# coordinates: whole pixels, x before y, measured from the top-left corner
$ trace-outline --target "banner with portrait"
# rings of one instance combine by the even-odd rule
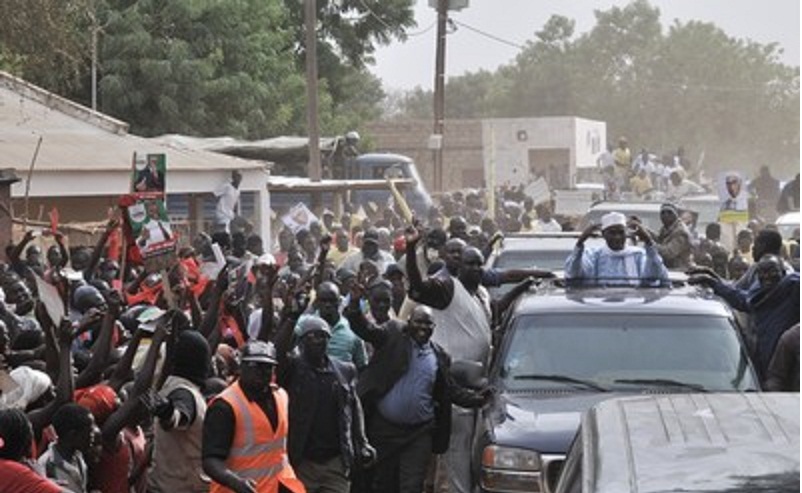
[[[158,154],[154,154],[134,153],[131,191],[143,197],[153,197],[164,198],[166,187],[166,155],[162,153]]]
[[[738,171],[729,171],[718,174],[717,189],[720,202],[719,222],[724,223],[744,223],[748,222],[748,202],[749,194],[743,176]]]
[[[148,272],[156,272],[169,268],[176,260],[177,238],[170,224],[166,206],[166,176],[167,166],[165,154],[134,153],[132,168],[131,193],[122,203],[125,214],[127,244],[138,252],[137,256],[142,262]]]

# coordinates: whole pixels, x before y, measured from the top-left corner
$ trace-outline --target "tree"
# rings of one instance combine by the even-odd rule
[[[573,115],[607,121],[610,139],[625,134],[634,150],[644,148],[659,154],[672,154],[682,145],[696,162],[704,151],[706,168],[711,172],[727,168],[748,169],[763,164],[778,164],[786,175],[799,167],[799,68],[781,64],[777,44],[763,44],[732,38],[713,24],[694,21],[683,23],[675,21],[665,32],[660,22],[660,11],[645,0],[637,0],[625,6],[596,12],[596,24],[589,32],[575,37],[573,20],[553,15],[510,65],[503,65],[494,73],[479,72],[449,79],[446,88],[448,118],[527,117]],[[409,118],[430,117],[431,93],[419,89],[406,93],[405,113]]]
[[[66,92],[80,85],[80,76],[88,54],[88,38],[79,30],[85,19],[86,10],[91,0],[82,0],[66,2],[58,0],[3,0],[0,4],[0,67],[11,70],[20,76],[58,92]]]

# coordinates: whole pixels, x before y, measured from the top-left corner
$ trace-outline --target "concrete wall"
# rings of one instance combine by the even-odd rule
[[[444,133],[443,178],[444,190],[449,191],[464,188],[474,188],[483,186],[482,126],[480,120],[447,120]],[[428,120],[414,120],[410,121],[373,122],[366,125],[365,137],[369,138],[377,151],[394,152],[408,156],[414,160],[428,189],[434,192],[433,166],[433,153],[428,147],[428,140],[432,130],[432,122]]]
[[[473,120],[446,120],[444,136],[444,163],[443,178],[445,191],[483,186],[490,171],[485,169],[493,159],[495,163],[493,179],[496,185],[526,183],[533,179],[530,158],[533,150],[538,150],[537,156],[547,156],[551,150],[561,149],[556,155],[568,154],[568,158],[552,164],[559,165],[564,181],[574,183],[576,174],[576,166],[593,166],[599,152],[603,151],[606,139],[606,123],[572,117],[546,117]],[[428,188],[433,191],[433,153],[427,146],[433,123],[427,119],[402,121],[372,122],[366,126],[365,133],[378,151],[388,151],[406,155],[414,159]]]

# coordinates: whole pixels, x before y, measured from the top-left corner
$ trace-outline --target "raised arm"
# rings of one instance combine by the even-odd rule
[[[19,244],[16,245],[8,254],[8,259],[11,264],[14,264],[20,262],[22,254],[28,244],[34,239],[35,235],[34,230],[28,230],[23,237]]]
[[[634,230],[636,237],[644,243],[645,256],[642,268],[642,277],[647,283],[658,283],[665,286],[670,284],[667,270],[665,266],[652,236],[646,228],[638,221],[629,221],[628,226]]]
[[[91,280],[94,276],[95,271],[100,262],[104,248],[112,232],[120,225],[120,221],[114,217],[108,221],[96,245],[95,246],[87,268],[84,270],[83,275],[86,280]]]
[[[304,282],[296,289],[294,285],[288,288],[279,322],[279,326],[274,340],[280,368],[287,359],[287,355],[292,348],[293,343],[294,329],[299,319],[306,309],[309,302],[308,290],[312,288],[308,282]]]
[[[208,309],[204,315],[203,320],[199,328],[199,332],[209,339],[212,333],[218,327],[221,304],[221,300],[229,285],[228,274],[228,263],[219,272],[213,289],[211,295]]]
[[[436,277],[430,277],[424,281],[422,278],[417,260],[416,247],[421,238],[420,231],[414,226],[409,226],[405,232],[406,246],[407,272],[409,283],[408,293],[410,298],[417,302],[431,307],[437,309],[445,309],[450,303],[453,296],[453,279],[440,279]]]
[[[54,270],[58,270],[62,268],[68,264],[69,260],[69,254],[68,250],[65,245],[64,240],[64,235],[60,232],[56,231],[54,234],[54,238],[59,249],[61,258],[60,264],[51,266]]]
[[[326,258],[327,258],[331,245],[332,237],[328,233],[321,238],[319,252],[316,265],[314,284],[315,290],[323,282],[323,278],[325,271]]]
[[[107,365],[113,342],[113,337],[120,311],[121,301],[118,292],[111,290],[106,298],[108,308],[103,316],[102,324],[99,337],[92,347],[92,354],[89,362],[86,367],[78,376],[75,381],[76,388],[83,388],[97,383],[101,380],[102,374]]]
[[[278,278],[279,265],[274,264],[270,265],[260,266],[260,270],[259,275],[264,276],[261,286],[257,280],[257,284],[261,287],[260,291],[261,305],[262,310],[260,328],[257,339],[267,342],[273,338],[274,334],[274,307],[273,296],[275,284]]]
[[[598,224],[591,224],[585,229],[577,240],[576,244],[574,249],[565,262],[564,275],[566,280],[577,279],[583,279],[593,272],[592,264],[585,254],[585,241],[601,228]]]
[[[351,286],[349,303],[345,310],[344,315],[348,320],[351,330],[359,337],[363,340],[369,342],[378,348],[384,344],[387,338],[386,331],[377,325],[367,320],[361,308],[361,302],[365,295],[365,289],[363,285],[359,283],[355,283]]]
[[[170,321],[168,317],[164,317],[159,323],[153,335],[151,344],[146,355],[143,365],[136,377],[130,394],[124,404],[109,417],[102,426],[102,434],[104,446],[112,446],[116,444],[118,434],[123,428],[132,424],[135,420],[135,412],[138,406],[142,405],[140,399],[151,387],[159,354],[160,348],[167,335]]]
[[[57,336],[59,348],[59,372],[56,387],[56,397],[52,401],[42,408],[35,409],[27,414],[34,430],[36,437],[40,436],[43,429],[50,424],[52,418],[58,408],[72,400],[74,391],[72,360],[70,348],[74,334],[71,322],[65,319],[60,322]]]

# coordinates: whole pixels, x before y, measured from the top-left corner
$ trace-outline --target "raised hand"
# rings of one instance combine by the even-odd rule
[[[72,343],[73,339],[75,335],[75,329],[71,321],[65,318],[61,322],[58,328],[56,336],[59,343],[62,347],[69,347]]]
[[[320,245],[321,252],[325,251],[326,253],[330,250],[332,242],[332,237],[330,234],[326,234],[321,237],[320,242],[319,241]]]
[[[596,232],[601,230],[601,226],[598,224],[589,224],[583,231],[580,236],[577,240],[577,246],[582,246],[586,240]]]
[[[421,234],[419,229],[414,226],[408,226],[405,231],[405,239],[408,248],[411,245],[415,245],[419,242],[421,238]]]

